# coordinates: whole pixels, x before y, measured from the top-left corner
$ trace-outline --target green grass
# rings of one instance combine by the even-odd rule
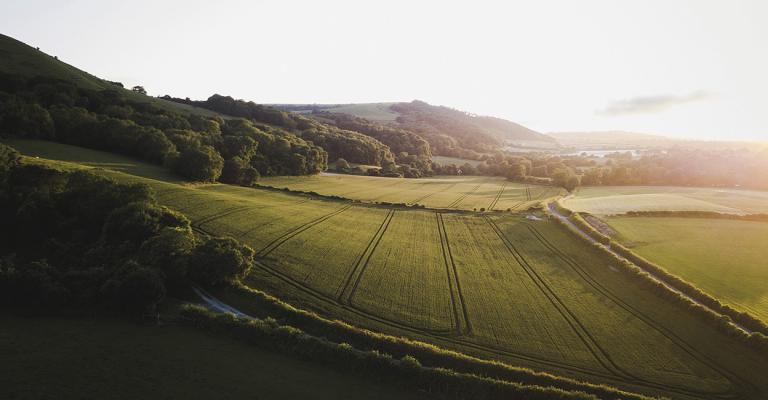
[[[324,176],[308,178],[279,178],[308,190],[364,193],[372,199],[427,197],[446,210],[392,209],[377,205],[318,199],[286,192],[221,185],[187,185],[113,171],[100,171],[119,180],[145,182],[156,189],[160,203],[188,214],[197,229],[219,235],[231,235],[251,245],[257,252],[257,266],[245,284],[270,292],[295,305],[366,328],[434,343],[446,348],[561,375],[618,386],[627,390],[686,399],[710,398],[722,393],[749,399],[761,399],[768,389],[763,373],[767,361],[680,308],[643,288],[613,266],[614,261],[551,221],[527,221],[520,213],[482,214],[454,212],[447,207],[466,208],[498,198],[497,205],[521,195],[504,196],[516,185],[494,178],[467,177],[411,180],[344,176]],[[47,142],[48,154],[61,160],[73,157],[71,149]],[[88,164],[81,152],[77,162]],[[58,163],[63,168],[80,164]]]
[[[606,219],[607,223],[620,234],[619,241],[631,248],[636,253],[660,265],[726,303],[768,321],[768,262],[768,249],[765,245],[768,238],[768,223],[719,219],[654,217],[614,217]]]
[[[386,122],[394,121],[400,114],[390,110],[390,106],[396,103],[361,103],[359,104],[353,104],[339,105],[338,107],[323,109],[323,111],[348,114],[375,121]]]
[[[414,179],[373,177],[332,174],[324,174],[319,176],[299,177],[269,177],[261,180],[259,184],[279,188],[287,188],[299,191],[312,191],[325,195],[333,195],[366,202],[420,204],[430,208],[437,208],[467,210],[479,210],[483,207],[487,210],[523,210],[536,205],[546,199],[558,197],[564,193],[562,189],[551,187],[509,182],[502,178],[475,176],[450,176]]]
[[[563,202],[566,207],[575,211],[582,211],[602,215],[620,214],[629,211],[706,211],[724,213],[744,214],[757,213],[768,213],[768,192],[719,188],[672,187],[661,186],[620,186],[616,187],[583,187],[577,190],[576,194]]]
[[[423,396],[364,378],[331,369],[326,366],[263,350],[236,340],[174,325],[148,326],[119,320],[47,317],[28,318],[0,315],[0,354],[4,371],[0,376],[0,399],[78,399],[87,398],[110,399],[163,398],[188,399],[244,399],[311,398],[315,399],[362,398],[388,399],[399,398],[415,399]]]

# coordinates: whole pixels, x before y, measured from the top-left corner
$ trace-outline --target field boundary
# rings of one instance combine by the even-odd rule
[[[579,263],[552,244],[543,234],[530,224],[526,223],[527,228],[540,243],[557,257],[566,263],[590,286],[619,307],[623,309],[669,340],[691,357],[720,374],[733,385],[735,380],[740,381],[741,386],[750,384],[741,380],[735,375],[721,367],[680,338],[676,334],[661,326],[642,312],[625,302],[593,277]],[[731,398],[732,390],[720,392],[707,392],[692,390],[650,381],[630,374],[625,371],[631,378],[648,386],[689,395],[704,395]]]

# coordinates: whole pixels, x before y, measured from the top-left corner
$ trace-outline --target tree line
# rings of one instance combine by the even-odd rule
[[[128,155],[166,166],[185,178],[200,181],[219,181],[250,186],[262,175],[301,175],[317,173],[327,168],[327,153],[321,147],[278,127],[254,123],[242,118],[226,119],[216,116],[204,116],[182,113],[161,107],[151,101],[143,102],[130,100],[122,89],[93,90],[80,88],[68,81],[42,77],[28,78],[0,73],[0,135],[5,135],[56,141]]]
[[[510,154],[499,152],[480,156],[481,163],[476,166],[466,163],[462,166],[433,164],[432,168],[436,174],[449,175],[476,175],[503,176],[511,180],[538,183],[550,183],[571,190],[581,185],[590,186],[653,185],[719,187],[740,187],[758,189],[768,189],[768,148],[750,148],[697,149],[675,148],[663,150],[647,151],[636,156],[628,152],[611,154],[601,158],[578,155],[564,156],[542,153]]]
[[[276,108],[242,100],[237,100],[229,96],[215,94],[203,101],[177,98],[166,95],[161,97],[163,99],[215,111],[230,116],[244,118],[256,124],[265,124],[285,130],[324,149],[328,154],[329,159],[343,158],[351,162],[362,164],[380,166],[384,163],[394,161],[394,156],[389,147],[373,137],[359,132],[328,124],[294,113],[282,111]]]
[[[151,189],[146,185],[122,184],[87,171],[64,171],[44,165],[21,163],[19,154],[8,146],[0,145],[0,237],[0,304],[11,305],[19,308],[106,307],[134,314],[152,313],[167,293],[182,293],[193,282],[206,285],[216,285],[236,280],[248,273],[253,264],[254,250],[232,238],[210,237],[194,233],[186,217],[158,204]]]

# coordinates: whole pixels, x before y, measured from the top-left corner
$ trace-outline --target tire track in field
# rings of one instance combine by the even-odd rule
[[[450,184],[445,187],[441,189],[427,194],[419,198],[412,201],[411,204],[417,204],[422,201],[436,194],[441,193],[448,190],[452,188],[458,184],[458,182],[452,184]]]
[[[378,246],[392,219],[396,210],[390,209],[378,229],[365,248],[363,253],[361,253],[356,262],[350,270],[345,280],[338,297],[338,302],[342,304],[350,305],[352,297],[354,294],[373,254]]]
[[[467,197],[477,191],[482,184],[481,182],[480,184],[478,184],[470,191],[461,195],[455,200],[446,207],[447,208],[452,208],[456,206]]]
[[[492,211],[495,207],[500,199],[507,185],[507,184],[506,180],[502,185],[499,191],[488,207],[488,211]]]
[[[535,227],[526,223],[526,227],[540,243],[557,257],[566,263],[590,286],[603,296],[631,315],[637,318],[669,340],[689,356],[720,374],[734,386],[736,380],[739,385],[755,390],[754,385],[742,379],[735,374],[720,366],[711,359],[694,348],[673,332],[662,326],[644,313],[627,303],[598,281],[576,261],[553,244]],[[689,395],[704,395],[730,398],[731,392],[711,392],[697,391],[670,385],[663,384],[632,376],[635,380],[648,386]]]
[[[347,210],[353,206],[351,205],[346,205],[332,212],[310,221],[299,226],[291,230],[278,237],[257,252],[256,257],[263,258],[292,238],[306,230],[327,220]]]
[[[254,264],[260,269],[318,300],[337,307],[361,317],[392,327],[456,345],[490,353],[509,357],[555,368],[585,374],[599,378],[616,380],[616,376],[611,374],[566,363],[559,360],[551,360],[513,351],[502,347],[471,342],[450,336],[452,332],[445,330],[433,330],[416,327],[378,316],[357,308],[339,303],[337,300],[307,286],[303,283],[283,273],[260,260],[256,260]]]
[[[470,335],[472,331],[472,327],[458,276],[457,271],[444,222],[442,213],[435,213],[437,220],[439,233],[444,261],[445,262],[451,300],[457,335]],[[459,313],[459,306],[461,309],[461,316]],[[462,329],[462,322],[465,327]]]
[[[227,216],[235,213],[240,212],[247,210],[252,208],[249,206],[239,206],[235,207],[231,207],[220,211],[209,216],[204,217],[197,220],[192,223],[192,225],[198,228],[207,223]]]
[[[600,365],[607,370],[619,378],[626,379],[631,377],[623,374],[621,370],[617,368],[614,362],[604,349],[599,345],[591,334],[582,323],[545,281],[528,262],[494,222],[489,217],[484,216],[485,220],[491,228],[539,290],[549,301],[568,324]]]

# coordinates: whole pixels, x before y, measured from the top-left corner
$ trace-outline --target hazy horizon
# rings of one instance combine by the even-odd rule
[[[768,140],[768,77],[768,54],[764,50],[768,36],[768,3],[757,1],[717,2],[713,1],[573,2],[376,2],[224,2],[213,5],[202,2],[140,2],[106,4],[99,2],[7,1],[0,5],[2,32],[100,77],[133,85],[143,85],[151,95],[168,95],[203,99],[216,92],[261,103],[336,104],[422,100],[475,113],[509,119],[541,132],[620,130],[675,137],[726,140]]]

